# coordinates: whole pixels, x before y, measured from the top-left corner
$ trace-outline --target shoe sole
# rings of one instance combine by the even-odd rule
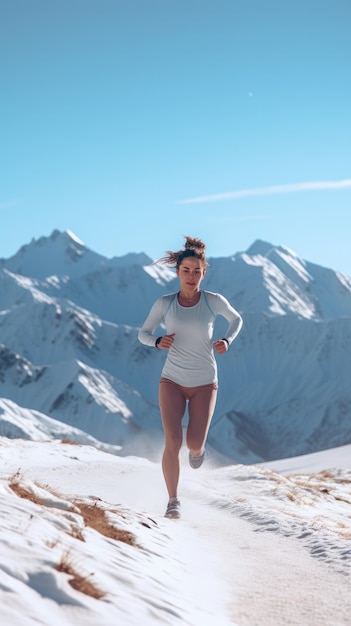
[[[179,519],[181,516],[179,512],[177,513],[171,513],[165,514],[165,516],[163,517],[170,519]]]

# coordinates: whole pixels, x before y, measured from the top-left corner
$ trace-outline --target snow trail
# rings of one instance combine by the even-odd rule
[[[112,574],[126,579],[118,592],[135,616],[134,603],[142,598],[141,609],[148,607],[152,620],[144,623],[192,626],[306,626],[351,626],[350,568],[351,550],[347,534],[350,530],[350,470],[329,471],[325,476],[329,486],[326,494],[322,476],[311,475],[311,482],[295,480],[256,466],[238,466],[214,470],[207,466],[198,471],[190,470],[183,459],[179,494],[182,505],[182,519],[169,521],[163,517],[167,500],[160,464],[135,457],[119,458],[87,446],[64,446],[58,443],[18,442],[2,447],[3,469],[7,476],[20,469],[24,479],[47,484],[59,494],[81,498],[100,498],[111,509],[120,507],[126,511],[125,526],[134,529],[136,516],[142,514],[155,521],[155,529],[146,531],[146,552],[142,553],[148,564],[146,572],[144,561],[138,561],[138,553],[132,553],[136,578],[119,569]],[[126,615],[124,623],[134,626],[135,622]],[[104,567],[110,572],[111,560],[108,556]],[[62,501],[55,495],[56,504],[62,509]]]
[[[240,626],[303,626],[345,626],[351,624],[351,599],[349,578],[343,574],[333,571],[327,564],[312,557],[295,537],[283,537],[271,532],[258,532],[253,524],[225,511],[216,509],[192,500],[186,500],[183,519],[187,518],[185,522],[195,528],[205,543],[216,553],[219,571],[226,594],[230,619]]]

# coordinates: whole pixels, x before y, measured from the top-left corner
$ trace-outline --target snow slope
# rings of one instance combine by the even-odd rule
[[[183,459],[181,482],[182,520],[167,520],[163,516],[166,501],[160,465],[137,457],[120,458],[88,445],[74,445],[57,441],[28,441],[1,437],[0,526],[2,553],[0,564],[0,620],[6,626],[28,626],[40,623],[46,626],[96,626],[117,624],[154,626],[160,624],[192,626],[234,626],[331,626],[351,625],[350,577],[351,573],[351,446],[309,456],[277,462],[282,471],[276,471],[275,464],[213,468],[208,465],[198,472],[190,470]]]

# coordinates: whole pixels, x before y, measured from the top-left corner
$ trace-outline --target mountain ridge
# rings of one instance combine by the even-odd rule
[[[117,454],[135,453],[155,458],[160,452],[162,433],[157,403],[158,381],[165,355],[138,343],[137,332],[156,298],[179,287],[174,270],[155,264],[144,252],[108,259],[90,250],[70,230],[64,233],[54,230],[51,236],[33,240],[8,260],[0,260],[0,397],[76,428],[106,445],[111,445]],[[350,370],[351,338],[351,281],[349,277],[301,259],[290,248],[256,240],[246,252],[239,252],[227,258],[209,259],[210,265],[203,284],[204,289],[223,293],[242,314],[245,326],[228,353],[218,360],[220,386],[217,406],[209,436],[209,445],[214,456],[233,462],[256,462],[314,452],[332,445],[343,445],[351,441],[351,395],[347,374]],[[220,320],[215,328],[219,336],[225,326]],[[46,373],[34,379],[42,369]]]

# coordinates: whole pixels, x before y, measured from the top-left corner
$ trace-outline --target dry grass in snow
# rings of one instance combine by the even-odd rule
[[[76,499],[72,501],[63,497],[48,485],[43,486],[36,482],[25,481],[18,471],[9,480],[9,487],[19,497],[24,498],[40,506],[48,506],[62,508],[79,515],[83,521],[83,527],[89,527],[107,538],[123,542],[132,546],[137,546],[135,535],[127,530],[118,528],[114,519],[108,519],[108,513],[96,499],[92,504]],[[104,598],[105,593],[96,586],[91,580],[93,573],[86,575],[79,574],[68,553],[64,553],[55,569],[70,576],[69,583],[73,588],[96,599]],[[75,539],[85,541],[83,529],[72,522],[69,534]],[[120,514],[115,508],[109,512],[114,518]],[[52,502],[50,496],[54,497]]]
[[[98,588],[91,580],[91,578],[94,574],[92,573],[86,576],[83,576],[77,572],[68,554],[63,554],[61,559],[56,568],[57,571],[62,572],[66,574],[70,577],[68,581],[71,586],[76,590],[87,595],[96,599],[100,599],[104,597],[106,593]]]

